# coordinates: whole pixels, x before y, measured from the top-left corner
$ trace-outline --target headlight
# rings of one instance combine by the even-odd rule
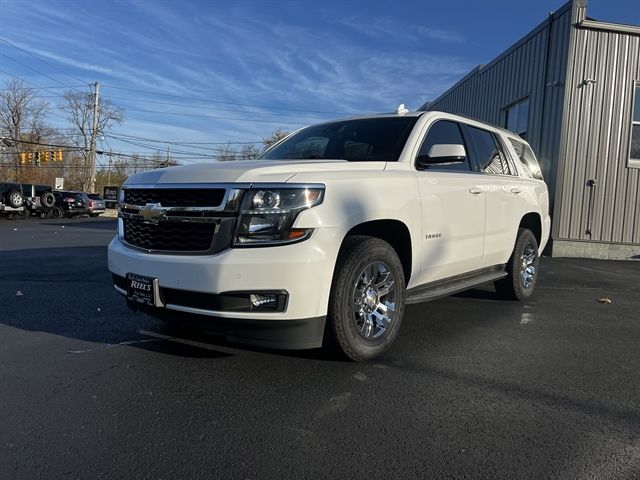
[[[300,212],[321,203],[323,198],[324,187],[255,188],[245,192],[242,200],[236,233],[234,237],[234,246],[270,245],[291,243],[303,240],[309,237],[312,229],[296,229],[292,228],[294,222]]]

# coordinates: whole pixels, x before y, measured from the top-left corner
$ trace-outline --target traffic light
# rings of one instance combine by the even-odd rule
[[[40,154],[40,162],[43,163],[48,163],[50,158],[50,152],[46,150],[43,150],[39,152]]]
[[[28,152],[27,155],[27,163],[33,163],[34,159],[34,155],[33,152]]]
[[[59,161],[62,162],[63,160],[63,152],[61,149],[56,151],[55,161]]]
[[[27,163],[28,159],[27,153],[23,152],[22,152],[18,155],[20,155],[20,163],[23,165]]]
[[[36,166],[40,166],[41,162],[40,153],[42,152],[36,151],[34,155],[35,155],[35,162]]]

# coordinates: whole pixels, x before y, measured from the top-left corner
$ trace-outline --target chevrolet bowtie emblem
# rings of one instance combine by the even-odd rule
[[[143,223],[154,224],[158,224],[159,220],[166,220],[166,209],[162,207],[160,203],[147,203],[139,212],[143,219]]]

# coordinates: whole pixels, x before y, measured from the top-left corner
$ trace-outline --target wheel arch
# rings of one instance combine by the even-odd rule
[[[536,212],[529,212],[523,216],[519,224],[519,228],[526,228],[530,230],[533,234],[539,246],[541,245],[542,237],[542,220],[540,214]]]
[[[356,235],[361,235],[373,237],[381,239],[390,244],[400,259],[403,269],[405,277],[405,282],[408,284],[412,271],[412,263],[413,259],[411,235],[409,229],[405,223],[399,220],[393,219],[378,219],[363,222],[350,228],[343,238],[341,248],[347,238]]]

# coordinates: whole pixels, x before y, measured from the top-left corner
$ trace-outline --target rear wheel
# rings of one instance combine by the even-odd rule
[[[507,276],[504,278],[494,283],[496,290],[501,297],[512,300],[527,300],[532,294],[537,281],[539,261],[538,250],[538,243],[533,233],[526,228],[519,229],[514,250],[507,264],[506,268]]]
[[[404,312],[405,288],[405,279],[401,262],[393,248],[386,242],[377,238],[362,236],[353,236],[346,239],[339,256],[333,281],[329,305],[328,319],[329,341],[345,355],[355,361],[371,359],[385,352],[395,340],[401,324]]]

